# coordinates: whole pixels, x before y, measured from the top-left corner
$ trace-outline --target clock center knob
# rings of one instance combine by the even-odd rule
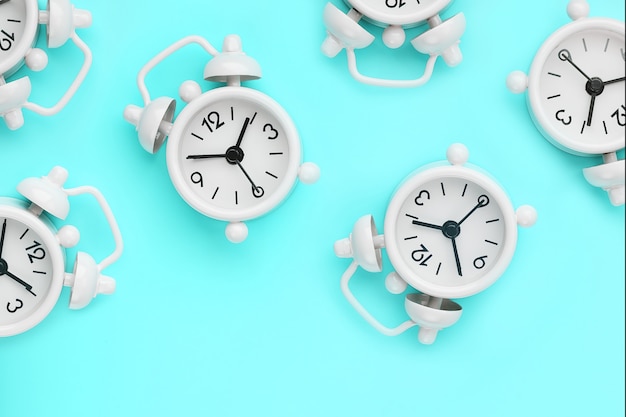
[[[443,233],[445,237],[452,239],[456,238],[460,233],[460,227],[459,225],[456,221],[450,220],[444,223],[442,227],[442,233]]]
[[[0,259],[0,275],[3,275],[7,273],[8,271],[8,266],[7,262],[3,259]]]
[[[593,96],[595,96],[599,95],[603,92],[604,88],[604,83],[601,79],[597,77],[594,77],[587,81],[586,86],[585,88],[587,93]]]
[[[233,147],[228,148],[226,152],[226,158],[227,162],[234,165],[238,163],[242,162],[243,158],[244,158],[244,154],[243,150],[239,147],[235,146],[231,146]]]

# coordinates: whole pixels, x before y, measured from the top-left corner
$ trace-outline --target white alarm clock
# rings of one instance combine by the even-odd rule
[[[466,27],[465,15],[461,12],[447,20],[442,20],[439,14],[452,0],[344,0],[351,9],[345,14],[331,2],[326,5],[323,14],[327,35],[322,45],[322,52],[329,57],[335,57],[342,49],[346,50],[349,71],[356,80],[366,84],[389,87],[415,87],[423,85],[431,79],[437,57],[441,56],[448,66],[455,66],[461,63],[462,55],[458,45]],[[406,39],[405,29],[424,24],[429,28],[411,40],[412,46],[419,52],[429,56],[423,74],[414,79],[400,80],[370,77],[361,73],[357,67],[355,49],[367,48],[376,38],[359,24],[361,18],[384,28],[381,38],[387,47],[396,49],[403,45]]]
[[[101,274],[102,270],[109,266],[120,257],[123,245],[120,231],[110,208],[99,190],[90,186],[63,189],[68,174],[65,169],[57,166],[46,176],[39,178],[29,178],[22,181],[16,188],[27,200],[4,197],[0,197],[0,337],[15,335],[26,331],[38,324],[48,315],[59,299],[63,285],[71,287],[69,306],[72,310],[83,308],[98,294],[111,294],[115,289],[115,279]],[[75,226],[66,225],[57,230],[48,214],[64,220],[69,213],[70,206],[68,196],[87,194],[94,196],[102,209],[112,231],[115,243],[115,250],[98,264],[88,253],[78,252],[72,272],[66,273],[65,248],[73,247],[79,242],[79,233]]]
[[[225,38],[221,54],[202,37],[191,36],[174,43],[150,61],[139,73],[138,83],[145,105],[143,109],[133,105],[126,106],[124,118],[137,127],[140,141],[146,152],[155,153],[169,136],[166,156],[168,171],[173,184],[180,195],[190,206],[206,216],[227,222],[226,235],[229,240],[236,243],[243,241],[249,232],[243,221],[259,217],[275,208],[288,197],[298,178],[305,183],[314,183],[319,177],[319,168],[313,163],[301,163],[302,153],[298,131],[286,111],[274,100],[265,94],[241,85],[242,81],[256,79],[261,76],[261,69],[255,60],[243,53],[239,36],[230,35]],[[172,53],[190,43],[198,43],[213,57],[205,67],[204,76],[206,80],[225,82],[225,86],[202,93],[200,86],[194,81],[185,81],[180,88],[181,97],[187,104],[174,121],[175,100],[165,97],[151,101],[144,82],[147,72]]]
[[[92,63],[91,49],[76,35],[75,28],[84,28],[90,26],[92,21],[91,14],[85,10],[75,9],[68,0],[49,0],[46,11],[39,9],[37,0],[0,0],[0,115],[12,131],[24,125],[22,107],[48,117],[62,110],[72,97],[82,83]],[[40,25],[46,25],[47,48],[55,48],[63,46],[69,38],[84,53],[84,59],[80,71],[59,101],[51,107],[45,107],[28,101],[31,91],[31,85],[29,77],[23,77],[10,81],[10,77],[25,64],[29,68],[34,71],[42,71],[47,65],[49,59],[43,50],[35,47]]]
[[[454,324],[461,317],[462,307],[450,299],[467,297],[485,290],[503,274],[511,261],[517,244],[517,225],[530,226],[536,222],[536,210],[527,204],[514,210],[509,198],[500,185],[482,170],[465,164],[468,158],[467,148],[461,144],[453,144],[447,150],[447,161],[428,165],[418,170],[405,179],[394,193],[386,211],[383,234],[378,234],[371,214],[361,217],[356,223],[350,236],[335,243],[334,249],[337,256],[353,258],[353,262],[343,275],[341,282],[342,291],[354,308],[375,328],[386,335],[397,335],[414,326],[421,326],[418,335],[420,342],[427,344],[433,343],[439,330]],[[405,307],[410,319],[395,328],[388,328],[375,319],[358,301],[349,288],[349,281],[359,265],[369,272],[382,272],[382,248],[386,248],[388,256],[395,270],[386,277],[386,288],[395,295],[404,292],[408,285],[421,292],[406,295]]]
[[[613,205],[624,205],[625,160],[618,160],[616,152],[625,147],[626,120],[625,93],[625,23],[607,18],[588,18],[589,6],[585,0],[570,0],[567,10],[569,15],[574,21],[555,31],[540,47],[533,60],[528,76],[520,71],[514,71],[507,77],[507,85],[512,92],[521,93],[527,89],[528,107],[533,121],[544,136],[555,146],[572,154],[586,156],[602,155],[604,164],[584,170],[584,175],[591,184],[605,189]]]

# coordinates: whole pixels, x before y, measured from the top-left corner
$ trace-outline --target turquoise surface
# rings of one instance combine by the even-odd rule
[[[60,114],[47,118],[25,111],[26,126],[11,132],[0,122],[0,195],[17,197],[16,186],[24,177],[45,175],[55,164],[69,169],[68,187],[93,184],[104,193],[117,218],[126,244],[122,258],[104,272],[117,278],[117,293],[98,297],[83,311],[68,310],[69,289],[65,288],[55,309],[38,327],[18,336],[0,339],[0,416],[362,416],[624,416],[624,207],[612,207],[603,191],[586,184],[581,169],[600,163],[600,157],[577,157],[558,150],[541,136],[529,117],[524,96],[511,94],[504,85],[510,70],[528,70],[535,51],[551,32],[570,21],[565,12],[567,1],[455,1],[443,17],[464,11],[468,24],[461,45],[465,61],[454,69],[438,61],[431,82],[417,89],[386,89],[358,84],[347,73],[345,52],[331,60],[319,52],[325,33],[321,15],[326,1],[78,1],[74,5],[92,11],[93,27],[78,32],[93,50],[94,64],[79,92]],[[290,113],[302,136],[305,160],[319,164],[322,178],[313,186],[299,184],[284,205],[264,217],[249,222],[249,238],[239,246],[230,243],[223,237],[224,223],[204,217],[180,200],[167,175],[164,150],[153,156],[141,150],[133,127],[121,118],[126,104],[142,104],[135,80],[138,70],[161,49],[189,34],[203,35],[219,49],[225,34],[240,34],[246,53],[259,60],[264,78],[246,84],[272,96]],[[515,206],[533,204],[539,216],[535,227],[520,230],[518,249],[508,270],[490,289],[459,301],[465,310],[458,324],[441,332],[432,346],[418,344],[415,328],[395,338],[380,335],[353,310],[339,290],[339,278],[350,262],[334,256],[333,241],[347,236],[360,215],[373,214],[381,234],[385,209],[394,188],[413,169],[444,158],[447,146],[455,141],[467,144],[471,162],[490,172],[505,187]],[[176,53],[146,79],[152,96],[177,96],[178,86],[186,79],[198,80],[205,90],[215,85],[201,80],[207,55],[195,45]],[[38,74],[23,68],[19,74],[32,76],[32,101],[53,104],[72,80],[82,56],[70,43],[49,53],[49,67]],[[425,60],[407,44],[399,50],[387,50],[380,41],[380,28],[367,26],[378,38],[373,46],[358,53],[360,67],[369,74],[411,79],[422,72]],[[77,250],[89,252],[99,261],[112,250],[113,243],[103,217],[90,197],[74,197],[68,222],[81,229],[82,241],[68,253],[70,271]],[[402,296],[387,293],[383,278],[393,269],[385,256],[383,274],[357,273],[351,287],[370,311],[391,327],[405,320]],[[624,1],[590,0],[591,15],[624,19]]]

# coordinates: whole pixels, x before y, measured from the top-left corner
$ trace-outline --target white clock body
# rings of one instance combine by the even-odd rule
[[[292,121],[284,109],[270,97],[256,90],[239,86],[227,86],[207,91],[187,104],[176,119],[169,135],[167,150],[167,165],[172,182],[183,199],[196,210],[212,218],[227,221],[241,221],[258,217],[273,209],[285,199],[295,184],[301,160],[301,149],[299,135]]]
[[[28,203],[20,200],[3,197],[0,200],[0,226],[3,232],[2,250],[0,254],[0,336],[8,336],[24,332],[41,322],[50,312],[57,302],[63,286],[65,271],[65,251],[59,244],[54,225],[45,214],[37,216],[28,210]]]
[[[507,195],[495,181],[475,167],[456,165],[431,165],[414,173],[404,181],[394,194],[387,208],[384,225],[385,245],[389,258],[398,274],[411,286],[431,296],[450,298],[466,297],[479,292],[493,284],[503,273],[511,261],[517,243],[517,221],[515,211]]]
[[[28,52],[35,44],[37,37],[39,24],[38,20],[39,16],[39,10],[37,0],[12,0],[0,5],[0,74],[6,78],[12,74],[24,64],[24,59]]]
[[[541,46],[533,60],[528,77],[528,104],[531,116],[537,127],[550,142],[559,148],[573,154],[586,156],[603,154],[621,149],[625,147],[626,117],[624,86],[625,50],[624,23],[609,18],[583,18],[568,24],[553,33]],[[593,109],[591,105],[592,95],[587,90],[591,88],[589,78],[593,81],[600,92],[593,99]],[[622,79],[600,86],[600,83]]]

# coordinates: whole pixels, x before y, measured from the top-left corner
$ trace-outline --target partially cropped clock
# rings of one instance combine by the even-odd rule
[[[625,148],[626,119],[625,94],[625,27],[623,22],[606,18],[588,18],[589,7],[585,0],[571,0],[568,5],[568,12],[573,21],[554,32],[541,46],[532,63],[528,76],[519,70],[511,73],[507,80],[508,87],[514,92],[520,93],[528,89],[528,106],[533,120],[540,131],[552,144],[569,153],[585,156],[602,156],[604,164],[584,169],[584,175],[590,183],[606,190],[613,205],[624,205],[624,160],[618,160],[616,152]]]
[[[39,10],[38,0],[2,0],[0,4],[0,114],[9,129],[14,130],[24,125],[24,118],[22,112],[24,108],[45,116],[56,114],[64,108],[83,82],[92,62],[92,55],[90,49],[75,32],[75,28],[83,28],[91,25],[91,14],[85,10],[77,9],[67,0],[48,0],[46,10]],[[12,79],[17,72],[25,65],[33,71],[41,71],[47,66],[48,56],[42,49],[35,47],[40,25],[46,25],[47,48],[58,48],[70,40],[84,53],[83,63],[77,75],[57,103],[51,106],[43,106],[30,101],[31,85],[30,78],[26,76]]]
[[[506,193],[496,181],[481,170],[466,164],[468,152],[463,144],[454,144],[448,148],[448,162],[428,165],[418,170],[405,179],[393,195],[386,211],[383,234],[378,234],[371,214],[364,216],[357,221],[349,238],[335,242],[335,253],[341,257],[353,257],[353,262],[342,277],[342,291],[354,308],[376,329],[387,335],[397,335],[414,326],[420,326],[419,341],[428,344],[434,342],[438,331],[455,323],[461,316],[461,306],[451,299],[467,297],[485,290],[501,277],[509,265],[515,251],[517,242],[517,225],[530,226],[536,221],[536,211],[530,206],[522,206],[515,210]],[[405,307],[410,319],[396,328],[389,328],[383,325],[360,304],[350,289],[349,282],[358,266],[372,272],[380,272],[382,268],[382,248],[385,248],[395,271],[388,275],[386,282],[387,290],[396,294],[404,292],[408,285],[421,292],[406,295]]]
[[[63,286],[71,287],[69,306],[73,309],[83,308],[98,294],[111,294],[115,289],[115,280],[100,273],[120,257],[123,245],[119,229],[110,208],[101,193],[95,187],[85,186],[73,188],[63,188],[68,173],[63,167],[54,167],[47,176],[39,178],[27,178],[20,183],[17,189],[25,199],[0,197],[0,336],[11,336],[27,331],[41,322],[51,311],[60,297]],[[78,251],[72,272],[66,272],[65,248],[73,247],[78,243],[80,235],[77,228],[68,224],[57,229],[51,217],[65,219],[70,209],[68,197],[89,194],[96,198],[110,226],[115,242],[115,250],[98,264],[88,253]]]
[[[323,12],[323,17],[326,27],[327,35],[322,45],[322,52],[329,57],[335,57],[342,49],[346,50],[349,73],[357,80],[366,84],[388,87],[418,87],[429,81],[433,73],[436,60],[441,57],[449,67],[459,65],[462,60],[462,54],[458,45],[465,30],[466,22],[463,12],[443,21],[440,15],[452,0],[344,0],[349,9],[345,14],[334,3],[327,3]],[[416,78],[403,80],[380,78],[365,75],[358,69],[355,50],[367,48],[376,38],[360,24],[361,20],[366,20],[383,28],[382,39],[386,46],[393,49],[399,48],[405,43],[406,37],[405,30],[417,26],[423,25],[427,28],[409,42],[419,52],[429,56],[423,73]]]
[[[141,145],[150,153],[156,152],[168,135],[167,166],[173,184],[180,195],[190,206],[209,217],[227,222],[226,235],[231,242],[242,242],[249,233],[244,221],[259,217],[274,209],[287,198],[298,178],[305,183],[314,183],[319,175],[319,168],[311,163],[302,163],[302,150],[298,132],[290,116],[275,100],[263,93],[241,85],[241,81],[260,78],[261,72],[257,62],[243,53],[239,37],[232,35],[225,38],[223,51],[219,54],[205,39],[198,37],[187,37],[169,47],[147,64],[140,74],[139,83],[146,105],[145,109],[130,105],[125,109],[125,118],[137,126]],[[180,87],[181,97],[188,103],[173,122],[175,103],[174,99],[162,98],[151,101],[143,84],[145,73],[169,54],[190,43],[197,43],[214,56],[205,69],[205,79],[226,82],[226,86],[202,93],[199,84],[188,80]]]

